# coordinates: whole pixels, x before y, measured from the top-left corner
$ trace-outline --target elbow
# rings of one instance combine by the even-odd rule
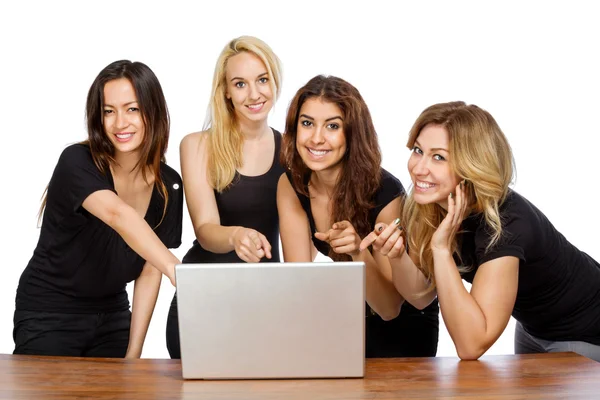
[[[380,313],[378,311],[378,315],[385,321],[390,321],[398,317],[400,313],[402,304],[404,302],[400,302],[399,304],[388,307]]]
[[[471,346],[457,346],[456,348],[458,356],[461,360],[466,361],[473,361],[478,359],[484,354],[487,349],[481,347]]]
[[[421,311],[428,307],[431,303],[432,300],[428,300],[420,298],[415,300],[409,303],[417,309]]]
[[[127,219],[126,215],[130,208],[126,203],[120,204],[120,203],[109,208],[106,212],[105,223],[119,233],[121,233],[125,225],[124,221]]]
[[[206,225],[204,223],[200,225],[195,229],[195,235],[198,242],[203,248],[206,248],[207,244],[208,237],[210,234],[209,229],[205,229]]]
[[[378,315],[385,321],[390,321],[398,317],[399,313],[400,312],[395,313],[391,312],[393,313],[382,313]]]

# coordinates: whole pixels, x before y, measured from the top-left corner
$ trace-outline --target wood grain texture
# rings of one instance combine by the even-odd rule
[[[454,358],[398,359],[367,359],[365,379],[264,380],[232,381],[184,381],[181,377],[180,362],[173,360],[142,359],[138,360],[70,358],[55,357],[0,355],[0,399],[210,399],[449,399],[596,399],[600,398],[600,364],[572,353],[555,353],[534,355],[484,357],[479,361],[460,361]]]

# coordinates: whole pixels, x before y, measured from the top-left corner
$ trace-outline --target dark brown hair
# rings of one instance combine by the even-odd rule
[[[168,193],[160,173],[160,163],[165,161],[165,155],[168,143],[170,127],[170,120],[166,101],[158,79],[151,69],[143,63],[126,60],[120,60],[112,63],[105,67],[97,76],[91,86],[87,95],[86,112],[88,139],[82,143],[89,145],[94,163],[102,173],[107,174],[111,163],[115,162],[114,156],[115,150],[113,145],[107,136],[103,124],[104,96],[104,86],[110,81],[123,78],[129,80],[134,89],[144,125],[145,137],[141,146],[140,157],[135,167],[140,169],[145,181],[148,168],[153,171],[155,179],[155,185],[165,200],[162,219],[167,209]],[[46,196],[39,211],[41,215],[46,203]]]
[[[350,220],[360,237],[364,237],[373,229],[369,221],[369,211],[374,207],[373,198],[380,185],[381,175],[381,154],[375,129],[367,106],[358,90],[348,82],[336,77],[319,75],[313,78],[297,92],[291,102],[288,110],[281,156],[281,163],[291,172],[293,188],[299,193],[309,197],[307,182],[312,171],[305,165],[296,148],[297,129],[300,110],[303,104],[309,99],[317,98],[337,105],[343,113],[343,124],[347,149],[341,161],[343,163],[339,177],[332,195],[332,221]],[[329,255],[334,261],[349,260],[349,255],[336,253],[330,250]]]

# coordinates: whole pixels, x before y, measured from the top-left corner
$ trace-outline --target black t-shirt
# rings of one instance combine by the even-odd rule
[[[242,175],[237,172],[231,185],[220,193],[214,190],[221,226],[241,226],[253,229],[265,235],[271,246],[271,259],[264,257],[259,261],[264,262],[280,262],[279,245],[279,221],[276,200],[277,187],[279,179],[284,171],[279,161],[281,145],[281,133],[273,129],[275,145],[271,168],[264,174],[257,176],[248,176]],[[183,259],[183,263],[228,263],[243,262],[234,251],[221,254],[213,253],[202,248],[196,239],[192,246]]]
[[[407,302],[403,304],[399,316],[391,321],[384,321],[367,306],[366,337],[366,357],[391,357],[436,356],[439,325],[439,306],[436,298],[429,306],[422,310],[417,309]],[[400,181],[382,167],[380,186],[374,196],[373,202],[374,206],[369,212],[369,221],[372,230],[374,229],[378,215],[391,201],[405,193],[404,189]],[[309,220],[313,243],[318,251],[326,256],[331,248],[328,243],[315,238],[316,227],[311,208],[310,199],[306,196],[296,191],[297,196]],[[293,186],[290,172],[285,173]],[[308,180],[304,183],[308,185]]]
[[[48,185],[47,200],[39,240],[33,255],[21,276],[16,297],[16,310],[23,310],[73,313],[90,313],[126,310],[130,307],[125,285],[140,275],[145,261],[127,245],[117,232],[83,208],[82,203],[91,194],[100,190],[110,190],[116,193],[111,173],[102,174],[93,162],[89,146],[77,143],[66,148],[61,155]],[[168,192],[168,202],[166,214],[159,226],[164,208],[164,200],[157,188],[153,189],[145,220],[168,248],[176,248],[181,244],[183,197],[182,180],[177,172],[161,162],[161,176]]]
[[[499,242],[486,253],[486,248],[490,239],[490,231],[486,224],[482,214],[470,215],[463,223],[462,228],[465,232],[458,237],[461,242],[461,254],[463,265],[471,266],[471,270],[463,275],[463,279],[471,283],[479,266],[488,261],[505,256],[513,256],[519,259],[519,276],[517,297],[512,314],[514,318],[520,322],[528,333],[545,340],[562,341],[583,341],[600,345],[600,265],[588,255],[575,247],[558,231],[554,227],[542,212],[516,192],[510,191],[505,202],[499,206],[503,232]]]

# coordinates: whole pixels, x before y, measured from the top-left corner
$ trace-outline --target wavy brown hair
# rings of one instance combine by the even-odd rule
[[[472,212],[483,216],[490,234],[490,240],[486,247],[488,251],[502,236],[502,223],[499,211],[499,207],[505,199],[514,175],[514,161],[511,149],[507,139],[490,113],[477,106],[458,101],[432,105],[423,111],[415,122],[410,132],[407,147],[412,150],[420,133],[428,124],[443,126],[449,135],[449,160],[451,169],[458,178],[468,182],[465,187]],[[435,289],[435,281],[432,250],[430,246],[433,235],[448,213],[438,204],[418,204],[414,199],[414,193],[412,189],[405,202],[402,213],[402,220],[408,233],[408,248],[411,253],[418,255],[418,266],[432,283],[428,291]],[[453,254],[458,254],[458,243],[454,236],[451,250]],[[472,266],[460,266],[459,270],[467,270]]]
[[[148,171],[152,171],[155,179],[154,184],[165,201],[163,212],[159,226],[166,212],[168,200],[168,193],[160,173],[160,163],[165,161],[165,154],[167,149],[170,129],[170,121],[168,109],[162,88],[154,72],[143,63],[126,60],[120,60],[112,63],[105,67],[97,76],[89,89],[86,106],[86,118],[88,134],[88,138],[83,144],[89,145],[93,160],[97,168],[104,174],[109,173],[111,164],[116,162],[114,158],[115,150],[105,131],[103,124],[104,96],[104,86],[110,81],[123,78],[129,80],[134,89],[144,125],[145,137],[141,146],[140,157],[134,168],[139,169],[146,183]],[[39,214],[40,218],[45,207],[47,192],[45,193]]]
[[[338,105],[343,114],[343,125],[347,149],[341,161],[342,167],[334,190],[331,196],[332,212],[332,221],[348,220],[352,223],[360,237],[364,237],[373,229],[369,221],[369,212],[374,206],[374,196],[379,187],[381,179],[381,154],[376,133],[368,107],[357,89],[349,83],[338,77],[320,75],[313,78],[297,92],[290,104],[287,115],[280,162],[291,172],[292,180],[291,184],[297,192],[305,196],[309,196],[307,183],[312,172],[305,164],[297,151],[296,142],[300,111],[304,103],[309,99],[318,99]],[[350,260],[348,255],[335,253],[331,248],[328,255],[335,261]]]

